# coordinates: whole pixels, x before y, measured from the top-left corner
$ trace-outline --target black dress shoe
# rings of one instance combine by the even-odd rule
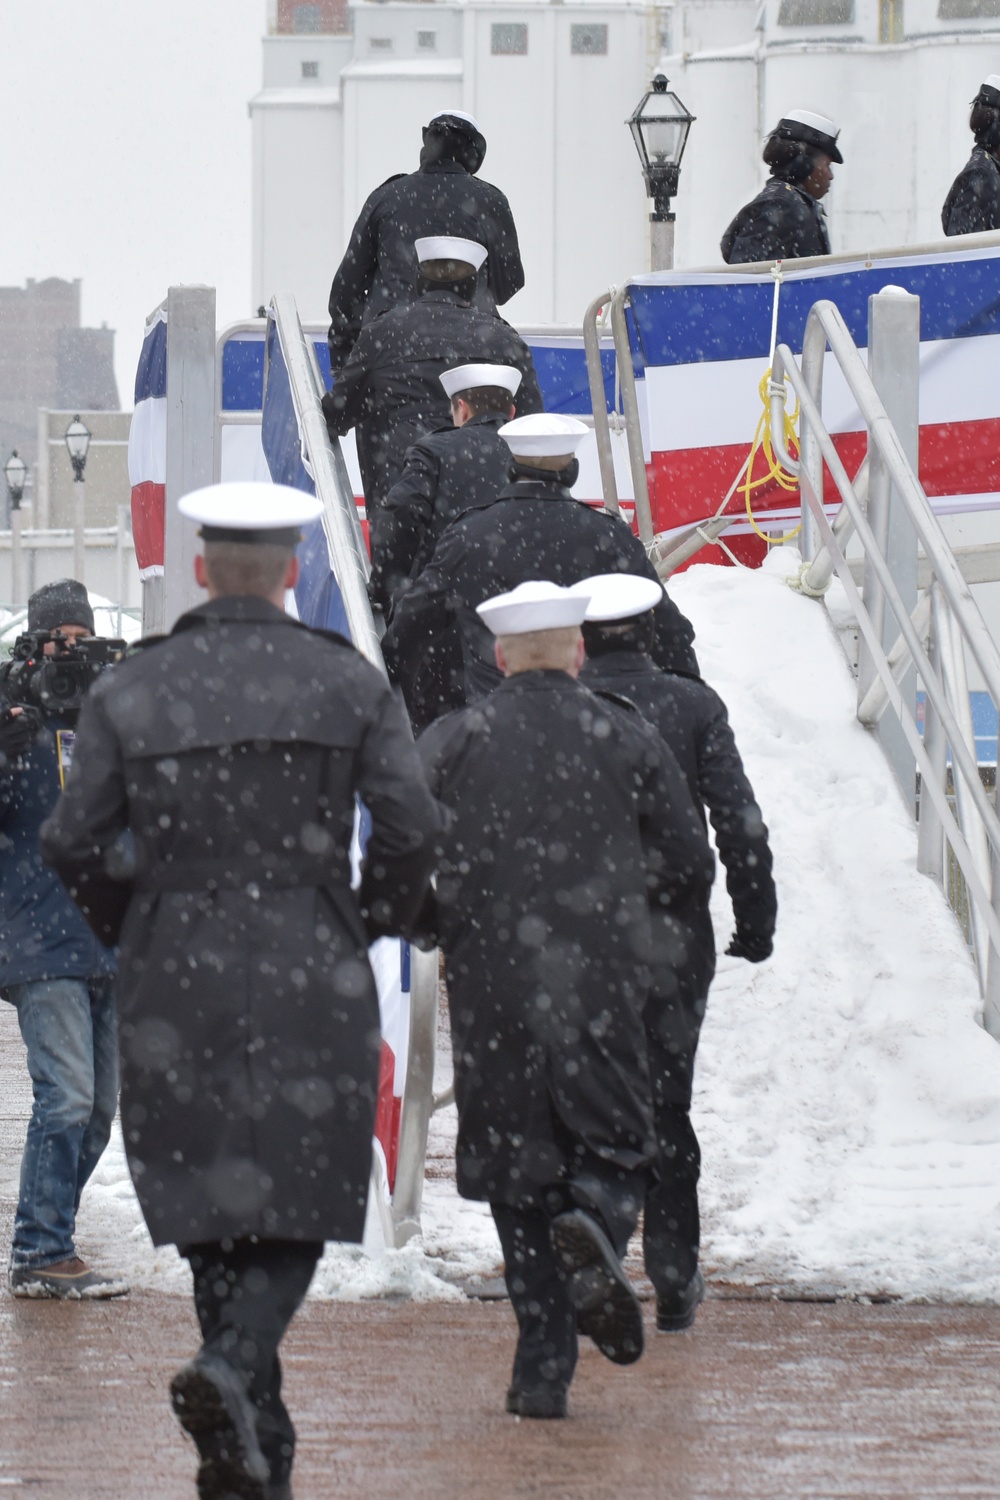
[[[507,1412],[520,1417],[538,1419],[558,1419],[565,1418],[567,1414],[567,1393],[564,1388],[557,1386],[541,1386],[530,1389],[522,1389],[513,1385],[507,1390],[506,1407]]]
[[[256,1412],[238,1372],[222,1358],[203,1353],[176,1374],[170,1386],[173,1409],[182,1427],[194,1439],[201,1460],[197,1478],[199,1500],[223,1500],[232,1495],[242,1500],[267,1500],[271,1469],[260,1448],[256,1430]]]
[[[694,1322],[697,1308],[705,1296],[705,1281],[699,1268],[689,1283],[675,1293],[664,1296],[657,1295],[657,1330],[667,1332],[678,1332],[689,1328]]]
[[[589,1214],[577,1209],[556,1216],[550,1223],[550,1237],[555,1255],[567,1282],[569,1294],[577,1313],[577,1330],[592,1339],[602,1353],[613,1362],[624,1365],[635,1362],[642,1355],[644,1339],[641,1305],[606,1234]]]

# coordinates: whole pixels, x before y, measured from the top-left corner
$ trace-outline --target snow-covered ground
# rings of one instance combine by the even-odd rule
[[[976,1025],[980,1005],[975,976],[956,923],[938,890],[915,870],[916,836],[878,747],[854,718],[854,687],[826,610],[785,587],[796,555],[779,548],[762,572],[699,566],[674,581],[670,592],[695,624],[702,671],[725,697],[746,764],[772,834],[780,907],[775,956],[761,967],[721,957],[699,1054],[695,1114],[703,1149],[704,1262],[710,1277],[783,1289],[957,1300],[1000,1300],[1000,1047]],[[493,1272],[500,1252],[485,1205],[462,1203],[448,1180],[427,1182],[423,1238],[398,1252],[333,1247],[324,1258],[311,1295],[354,1299],[382,1295],[457,1297],[464,1279]],[[83,1201],[80,1241],[98,1262],[127,1270],[136,1283],[182,1292],[188,1285],[186,1267],[172,1251],[151,1251],[129,1184],[119,1143],[107,1153]],[[733,925],[721,880],[712,901],[721,952]],[[453,1109],[434,1123],[437,1138],[453,1129]]]

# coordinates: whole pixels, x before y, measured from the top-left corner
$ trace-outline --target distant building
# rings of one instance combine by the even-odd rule
[[[313,0],[309,3],[304,3],[300,0],[270,0],[269,31],[279,34],[322,34],[342,33],[350,30],[347,0]]]
[[[80,327],[81,282],[52,278],[41,281],[28,280],[24,288],[0,287],[0,468],[15,447],[33,472],[38,459],[38,409],[57,408],[65,410],[114,411],[120,406],[113,365],[115,332],[107,328],[87,329]]]
[[[840,145],[844,158],[825,204],[835,253],[941,240],[940,209],[951,183],[972,152],[973,140],[968,128],[969,104],[985,76],[998,71],[1000,52],[1000,0],[676,0],[662,69],[697,120],[691,131],[677,203],[677,256],[679,265],[720,264],[719,237],[738,208],[758,192],[768,176],[760,155],[764,136],[788,109],[807,108],[831,117],[841,126]]]
[[[587,303],[611,284],[648,269],[648,207],[626,120],[656,72],[663,71],[694,116],[677,199],[676,264],[721,267],[719,240],[734,212],[763,186],[762,138],[788,108],[809,108],[838,120],[844,159],[827,202],[835,252],[940,240],[940,208],[951,182],[971,152],[967,104],[1000,56],[1000,0],[679,0],[659,7],[626,0],[384,0],[353,0],[350,33],[340,30],[336,0],[321,5],[272,0],[271,33],[264,41],[263,89],[249,104],[253,125],[253,299],[256,306],[280,289],[295,292],[303,317],[323,318],[329,284],[367,193],[393,173],[415,170],[423,123],[449,105],[476,115],[489,144],[482,175],[507,192],[520,230],[527,283],[504,313],[517,323],[579,323]]]
[[[519,323],[579,323],[587,303],[624,272],[648,267],[648,213],[638,160],[625,121],[645,91],[661,53],[665,11],[634,0],[570,0],[546,5],[529,0],[390,0],[350,4],[351,33],[327,25],[309,31],[318,9],[282,1],[272,5],[271,32],[264,40],[263,90],[249,104],[253,127],[253,303],[265,303],[275,291],[293,291],[305,319],[324,318],[330,284],[356,218],[368,194],[391,174],[416,170],[423,126],[437,111],[459,107],[478,118],[489,145],[481,175],[508,194],[519,230],[528,283],[503,313]]]

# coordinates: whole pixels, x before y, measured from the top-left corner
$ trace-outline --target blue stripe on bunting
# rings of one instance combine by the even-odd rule
[[[135,378],[134,395],[135,404],[149,398],[162,398],[166,396],[167,344],[167,326],[165,320],[159,318],[144,339]]]
[[[275,325],[270,322],[267,337],[267,374],[262,423],[262,444],[272,480],[313,495],[316,489],[302,463],[297,423],[286,365]],[[343,600],[330,564],[328,544],[322,522],[318,521],[305,528],[304,538],[298,549],[300,579],[295,592],[299,618],[309,626],[334,630],[350,637]]]
[[[830,299],[839,307],[853,339],[861,347],[867,346],[868,298],[892,283],[921,297],[921,340],[939,340],[1000,333],[1000,254],[959,260],[928,260],[914,265],[882,264],[839,272],[835,269],[782,283],[779,312],[778,339],[800,354],[808,311],[817,300]],[[645,364],[659,366],[765,357],[769,351],[774,282],[736,277],[730,282],[691,284],[666,281],[656,284],[632,283],[629,292]]]
[[[546,410],[572,414],[590,414],[591,404],[585,354],[581,338],[578,343],[553,347],[530,341]],[[262,339],[243,334],[229,339],[222,349],[222,410],[227,411],[257,411],[261,409],[264,379],[264,343]],[[614,396],[615,362],[614,352],[611,348],[602,350],[602,364],[606,397],[610,411]],[[331,381],[329,350],[326,340],[316,340],[314,344],[321,374],[328,387]]]

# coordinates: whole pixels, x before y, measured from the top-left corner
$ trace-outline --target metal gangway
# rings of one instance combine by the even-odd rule
[[[305,334],[291,293],[275,295],[269,312],[283,356],[297,423],[302,462],[323,505],[322,521],[328,548],[329,565],[336,578],[354,645],[384,676],[386,671],[380,647],[381,630],[375,620],[367,592],[370,564],[352,489],[340,445],[331,441],[320,404],[325,388],[313,342]],[[438,1000],[438,953],[410,947],[409,1042],[401,1110],[394,1186],[390,1196],[380,1181],[373,1185],[382,1215],[386,1243],[397,1249],[419,1231],[429,1122],[433,1111],[451,1101],[450,1090],[436,1099],[433,1092]]]
[[[834,301],[818,300],[808,313],[800,361],[785,342],[774,347],[768,391],[771,441],[778,460],[800,482],[802,567],[791,586],[821,602],[835,574],[842,584],[858,625],[857,716],[876,735],[891,763],[906,805],[918,820],[918,868],[942,886],[966,931],[977,969],[986,1030],[1000,1041],[1000,821],[979,772],[969,690],[970,658],[995,707],[1000,707],[1000,655],[969,585],[1000,579],[1000,548],[995,543],[953,551],[918,479],[920,297],[890,285],[870,298],[867,365]],[[654,534],[643,460],[642,424],[628,323],[628,286],[605,292],[588,307],[584,329],[596,394],[598,371],[593,355],[601,309],[614,334],[618,380],[635,490],[638,531],[663,578],[721,534],[734,518],[720,515],[663,548]],[[867,456],[850,476],[822,416],[824,378],[833,369],[846,384],[867,431]],[[607,414],[595,399],[597,438],[608,509],[617,509]],[[800,407],[799,457],[787,451],[786,405],[789,386]],[[826,473],[840,502],[831,518],[823,502]],[[923,691],[923,733],[918,718],[918,689]]]

